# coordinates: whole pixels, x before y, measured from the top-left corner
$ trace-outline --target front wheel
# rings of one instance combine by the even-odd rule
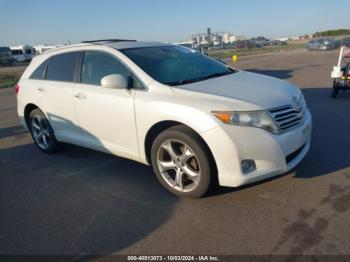
[[[159,181],[167,190],[176,195],[182,197],[198,198],[203,196],[208,191],[213,175],[210,158],[207,150],[204,144],[198,135],[190,129],[183,126],[175,126],[161,133],[155,140],[152,146],[151,155],[152,165]]]
[[[43,112],[38,109],[35,109],[30,113],[29,118],[29,127],[33,140],[40,150],[46,153],[53,153],[57,150],[58,146],[58,142],[55,137],[54,132],[48,120],[44,114]]]

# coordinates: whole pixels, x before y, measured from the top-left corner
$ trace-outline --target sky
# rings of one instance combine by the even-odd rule
[[[276,37],[280,37],[311,34],[317,31],[340,28],[350,28],[350,20],[345,10],[349,7],[349,0],[206,0],[31,0],[0,0],[0,46],[7,46],[21,44],[56,44],[68,42],[74,43],[86,40],[113,38],[123,38],[150,41],[176,42],[188,39],[192,34],[205,32],[208,26],[215,32],[228,31],[236,35]]]

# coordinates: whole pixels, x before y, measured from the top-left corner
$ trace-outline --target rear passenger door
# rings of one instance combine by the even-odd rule
[[[56,137],[60,140],[73,143],[78,143],[81,139],[81,134],[80,129],[77,124],[77,117],[74,105],[73,96],[72,94],[73,86],[78,80],[77,73],[82,52],[69,52],[52,56],[48,61],[45,77],[46,81],[42,81],[41,85],[37,87],[37,90],[42,93],[44,108],[46,114],[54,130]]]
[[[85,51],[82,61],[81,72],[81,83],[74,87],[74,99],[78,117],[79,123],[82,129],[83,138],[85,144],[92,148],[113,153],[128,158],[134,159],[139,157],[137,137],[134,110],[134,89],[110,89],[101,87],[101,79],[105,76],[112,74],[120,74],[132,81],[132,85],[137,85],[136,78],[133,82],[133,77],[129,71],[116,57],[109,53],[100,51]]]

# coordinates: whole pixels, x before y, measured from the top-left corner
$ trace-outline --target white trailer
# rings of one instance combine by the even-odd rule
[[[64,46],[62,45],[38,45],[34,46],[34,47],[37,54],[40,54],[47,51],[60,47]]]
[[[22,62],[31,61],[32,59],[35,55],[35,50],[32,46],[28,45],[21,45],[17,46],[14,46],[10,47],[13,60],[16,62]]]

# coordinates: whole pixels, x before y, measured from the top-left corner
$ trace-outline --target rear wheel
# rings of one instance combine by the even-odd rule
[[[203,196],[208,191],[213,175],[211,169],[209,156],[205,146],[197,134],[190,129],[183,126],[175,126],[161,133],[155,140],[152,146],[151,153],[152,165],[159,181],[167,190],[178,196],[196,198]]]
[[[44,113],[39,110],[40,109],[34,109],[30,114],[28,124],[29,122],[29,127],[33,140],[40,150],[46,153],[53,153],[57,150],[58,146],[58,143],[56,139],[52,128],[48,120],[44,114]]]

